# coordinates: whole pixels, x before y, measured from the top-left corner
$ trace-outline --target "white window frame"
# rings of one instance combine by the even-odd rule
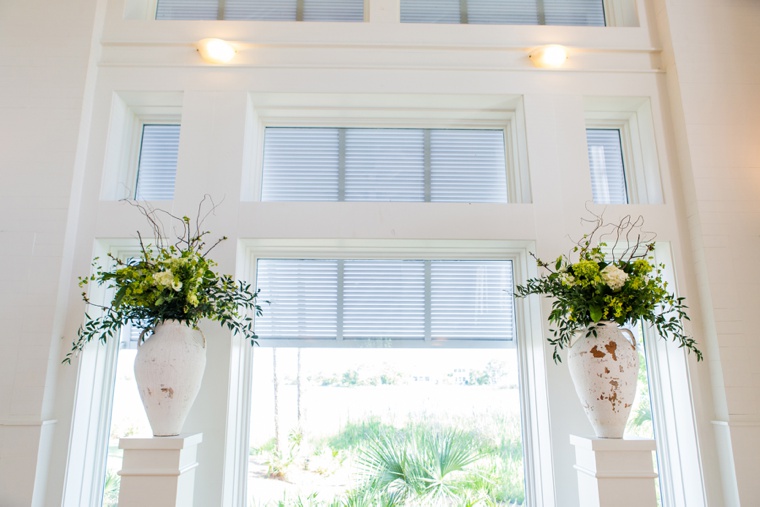
[[[510,96],[502,98],[506,104],[499,109],[479,111],[448,108],[444,105],[453,101],[448,97],[433,97],[430,102],[435,106],[439,100],[441,107],[416,108],[403,105],[390,104],[383,108],[361,104],[348,108],[339,108],[331,104],[324,105],[280,106],[279,102],[285,100],[280,94],[268,94],[263,96],[253,97],[249,104],[245,133],[246,141],[244,167],[241,194],[241,201],[260,201],[262,193],[264,136],[266,127],[389,128],[454,129],[479,129],[502,130],[504,135],[507,193],[507,204],[531,203],[531,192],[524,124],[524,116],[521,98]],[[371,104],[391,100],[384,96],[355,98],[348,96],[345,100],[367,101]],[[403,116],[398,112],[402,106],[404,110]],[[457,99],[467,104],[466,99]],[[309,110],[306,116],[303,110]]]
[[[110,428],[110,417],[112,412],[118,352],[120,340],[118,336],[103,345],[97,342],[89,344],[80,352],[79,359],[72,362],[78,369],[78,377],[65,473],[62,507],[100,507],[102,503]],[[128,258],[140,254],[139,246],[133,238],[121,240],[96,241],[92,256],[106,259],[109,253],[118,258]],[[89,296],[94,303],[105,304],[113,297],[113,291],[93,284]],[[88,310],[93,316],[97,315],[96,310]]]
[[[158,93],[128,93],[114,94],[111,110],[111,117],[104,164],[103,178],[101,188],[101,200],[110,200],[133,199],[135,196],[142,139],[143,126],[149,124],[168,124],[181,125],[181,105],[182,95],[178,93],[156,92]]]
[[[620,131],[621,148],[628,195],[628,204],[663,204],[663,193],[657,151],[649,99],[586,98],[585,103],[585,129],[615,129]],[[590,179],[590,162],[587,158],[588,174]]]
[[[472,241],[362,240],[337,242],[326,240],[250,240],[242,242],[244,268],[239,274],[250,280],[256,280],[256,263],[259,258],[294,258],[333,259],[338,258],[365,259],[449,259],[512,260],[514,284],[524,283],[528,276],[531,244],[522,242],[506,241]],[[538,313],[534,302],[515,299],[515,321],[516,335],[522,342],[516,345],[519,367],[526,498],[533,507],[554,507],[554,491],[548,405],[548,398],[545,394],[546,382],[544,344],[540,322],[530,316]],[[224,486],[223,505],[244,505],[247,500],[247,474],[251,405],[251,385],[254,349],[235,348],[236,356],[233,360],[230,400],[236,400],[228,419],[227,467]],[[459,346],[494,348],[498,344],[478,343],[460,343]],[[269,340],[265,345],[273,346],[282,345],[281,340]],[[323,346],[340,346],[339,342],[331,342]],[[506,345],[501,343],[501,348],[511,348]]]

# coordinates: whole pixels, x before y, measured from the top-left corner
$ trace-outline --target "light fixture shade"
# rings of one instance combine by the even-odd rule
[[[539,67],[559,67],[563,65],[567,59],[567,51],[565,47],[560,45],[546,45],[534,49],[529,53],[529,57],[534,64]]]
[[[221,39],[213,38],[205,38],[197,42],[197,48],[204,61],[217,64],[230,62],[234,57],[236,53],[235,48],[228,42]]]

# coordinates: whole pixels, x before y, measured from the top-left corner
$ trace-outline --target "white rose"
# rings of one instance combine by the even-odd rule
[[[601,271],[602,280],[614,291],[620,290],[624,285],[629,276],[623,270],[612,264],[610,264]]]

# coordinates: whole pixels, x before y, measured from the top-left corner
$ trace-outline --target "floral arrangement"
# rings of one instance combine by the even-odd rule
[[[573,263],[568,255],[560,255],[552,265],[534,256],[539,267],[545,269],[549,274],[528,280],[525,284],[517,287],[515,295],[521,297],[536,294],[553,297],[549,322],[555,326],[551,331],[555,337],[547,339],[554,348],[553,360],[562,362],[558,350],[569,346],[576,332],[588,328],[588,334],[596,335],[595,324],[601,321],[614,321],[620,325],[642,321],[654,326],[662,337],[669,338],[696,355],[697,360],[702,360],[702,353],[697,349],[695,339],[686,336],[682,323],[683,319],[689,320],[683,298],[675,296],[667,290],[667,282],[663,280],[664,265],[654,265],[650,254],[654,249],[654,235],[642,232],[643,218],[632,220],[629,215],[616,224],[605,224],[601,216],[594,216],[595,227],[591,233],[583,236],[572,251],[579,259]],[[615,238],[609,250],[607,243],[598,239]],[[635,234],[636,241],[630,241]]]
[[[81,294],[86,304],[101,309],[101,314],[94,318],[86,313],[84,324],[78,329],[77,339],[63,361],[70,364],[72,357],[78,354],[86,344],[97,337],[102,344],[113,337],[123,326],[131,323],[145,329],[140,339],[144,339],[145,333],[166,320],[176,320],[195,328],[202,318],[217,321],[235,334],[241,334],[254,345],[257,337],[249,311],[254,310],[257,316],[262,314],[262,308],[256,301],[259,291],[253,291],[248,283],[235,280],[228,275],[219,275],[214,270],[216,263],[208,257],[209,252],[227,238],[223,237],[207,248],[204,239],[210,232],[200,230],[202,222],[216,207],[213,203],[211,209],[201,218],[206,197],[199,206],[195,228],[187,216],[180,218],[162,210],[150,209],[140,204],[132,203],[148,220],[153,229],[155,240],[154,245],[146,245],[138,231],[140,254],[137,258],[121,259],[109,253],[109,267],[102,266],[97,258],[93,261],[94,273],[78,279],[81,288],[93,283],[115,290],[115,293],[108,307],[91,302],[86,291]],[[181,230],[173,244],[166,244],[163,224],[159,215],[167,217],[180,226]]]

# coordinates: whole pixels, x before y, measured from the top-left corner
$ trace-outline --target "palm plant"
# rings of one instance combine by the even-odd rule
[[[448,429],[435,432],[412,432],[405,435],[381,435],[366,446],[359,454],[358,465],[366,488],[383,496],[391,506],[401,506],[411,504],[455,505],[464,493],[461,478],[467,467],[482,457],[476,447],[472,445],[470,436],[458,430]]]

